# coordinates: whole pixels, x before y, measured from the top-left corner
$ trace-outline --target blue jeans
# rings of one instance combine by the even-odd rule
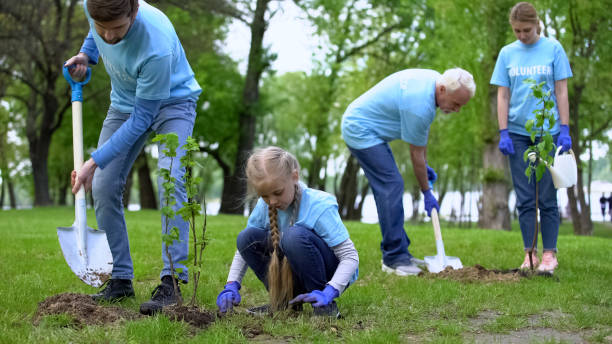
[[[531,138],[527,136],[510,133],[510,136],[513,142],[515,154],[509,155],[509,159],[512,179],[517,200],[517,208],[519,215],[519,221],[525,250],[531,250],[535,229],[536,214],[535,201],[535,173],[531,176],[531,183],[525,173],[528,163],[524,161],[523,155],[528,146],[532,145]],[[559,216],[557,200],[557,191],[554,186],[550,172],[547,168],[546,171],[538,184],[538,205],[540,212],[540,229],[542,238],[543,250],[549,250],[556,251],[560,220]],[[536,144],[541,140],[536,137]],[[552,140],[556,142],[556,135]],[[553,151],[550,155],[554,155]]]
[[[357,159],[369,182],[375,199],[382,236],[381,249],[384,263],[389,266],[399,263],[408,263],[412,257],[408,250],[410,241],[404,229],[404,211],[403,204],[404,182],[396,164],[391,149],[386,142],[369,148],[359,150],[348,147],[351,152]]]
[[[128,174],[134,162],[144,145],[151,131],[162,134],[173,132],[177,134],[181,147],[185,142],[187,137],[192,134],[195,118],[195,102],[186,100],[161,107],[148,131],[143,134],[132,147],[115,158],[103,169],[96,169],[93,180],[92,190],[94,201],[95,214],[99,228],[105,231],[113,258],[112,279],[133,279],[134,275],[122,200],[124,188]],[[180,242],[174,242],[169,248],[175,270],[182,268],[179,278],[184,281],[188,280],[187,268],[179,262],[187,260],[188,254],[189,229],[187,224],[179,215],[169,221],[168,228],[176,226],[179,230]],[[117,111],[111,107],[108,111],[99,138],[98,147],[105,143],[118,128],[129,118],[130,114]],[[176,180],[176,189],[175,196],[177,203],[174,207],[176,211],[186,199],[186,192],[182,179],[185,171],[180,166],[180,159],[184,154],[183,150],[179,148],[172,164],[172,175]],[[158,147],[159,154],[158,168],[170,168],[171,159],[163,154],[163,147]],[[165,244],[162,244],[162,257],[164,265],[160,277],[172,274],[169,262],[165,252]],[[160,207],[164,205],[162,181],[158,176],[158,196]],[[162,216],[161,225],[162,233],[166,233],[165,222],[165,217]]]
[[[338,266],[339,261],[329,246],[318,235],[308,228],[298,225],[289,228],[282,233],[280,243],[280,248],[289,261],[294,277],[294,295],[296,296],[300,294],[324,289],[327,282],[331,280]],[[255,228],[248,227],[238,234],[237,243],[237,248],[243,258],[254,272],[258,279],[268,288],[267,272],[273,248],[270,239],[270,232]]]

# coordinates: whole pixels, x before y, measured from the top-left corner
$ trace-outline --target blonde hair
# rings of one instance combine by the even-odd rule
[[[440,82],[448,89],[449,93],[452,93],[464,86],[468,91],[470,95],[470,98],[474,96],[476,89],[476,85],[473,78],[472,74],[465,70],[461,68],[453,68],[445,71],[440,78]]]
[[[289,301],[294,297],[293,292],[293,273],[287,257],[283,254],[280,248],[280,230],[278,226],[278,214],[277,209],[273,207],[269,207],[268,212],[270,224],[270,239],[273,250],[268,268],[268,287],[270,302],[270,310],[275,311],[287,309]],[[271,147],[262,148],[255,150],[248,160],[246,168],[246,174],[248,182],[251,188],[255,184],[267,178],[290,178],[295,171],[299,171],[299,164],[297,160],[293,155],[278,147],[270,146]],[[290,226],[294,224],[298,217],[301,197],[301,187],[296,182],[293,203],[293,212],[290,221]]]
[[[535,8],[531,3],[527,2],[520,2],[515,4],[510,11],[509,18],[510,24],[517,22],[524,22],[534,24],[537,26],[537,30],[538,36],[541,32],[540,21],[537,12]]]

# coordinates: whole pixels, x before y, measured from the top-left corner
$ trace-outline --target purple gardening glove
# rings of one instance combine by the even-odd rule
[[[508,129],[503,129],[498,132],[500,133],[499,150],[505,155],[510,155],[515,154],[515,150],[514,149],[512,140],[509,135]]]
[[[428,165],[426,166],[427,170],[427,176],[430,186],[431,187],[437,180],[437,175],[433,168],[432,168]]]
[[[430,189],[423,191],[424,199],[425,209],[429,217],[430,215],[431,217],[431,212],[433,208],[437,209],[438,213],[439,211],[439,206],[437,200]]]
[[[560,153],[566,152],[567,151],[571,149],[572,143],[571,136],[570,138],[569,131],[569,126],[567,125],[563,125],[563,123],[560,127],[560,133],[557,139],[556,143],[557,147],[562,147]]]
[[[332,303],[333,299],[339,297],[339,291],[330,285],[326,285],[323,291],[315,290],[309,293],[301,294],[299,295],[289,302],[289,304],[300,303],[306,302],[311,303],[313,307],[319,307],[326,306]]]
[[[224,290],[218,295],[216,303],[219,309],[219,313],[225,313],[232,310],[234,305],[238,305],[241,301],[241,297],[239,291],[241,287],[240,283],[234,281],[226,284]]]

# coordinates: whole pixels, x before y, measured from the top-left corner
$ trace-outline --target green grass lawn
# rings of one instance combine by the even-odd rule
[[[461,342],[504,342],[516,337],[521,342],[610,342],[612,334],[612,240],[612,225],[596,224],[594,237],[573,236],[570,224],[564,223],[558,243],[560,265],[553,278],[537,277],[514,283],[462,283],[450,280],[390,276],[381,271],[380,231],[377,225],[348,222],[347,226],[360,255],[360,277],[337,301],[345,319],[336,320],[312,318],[309,305],[302,316],[254,318],[240,313],[244,308],[262,304],[266,301],[266,291],[251,271],[246,274],[242,290],[242,302],[237,315],[218,320],[205,330],[195,330],[186,324],[174,322],[160,316],[102,326],[71,327],[69,318],[58,316],[48,316],[36,327],[31,322],[39,302],[50,296],[64,292],[91,293],[97,291],[77,279],[64,261],[57,238],[56,227],[72,225],[74,214],[72,208],[45,208],[29,210],[0,211],[0,233],[2,240],[0,255],[0,343],[233,343],[253,340],[276,342],[328,342],[371,343],[420,342],[450,343]],[[517,267],[523,259],[520,232],[449,228],[442,224],[446,254],[459,257],[465,266],[479,264],[489,269],[508,269]],[[136,298],[119,304],[137,312],[140,303],[148,300],[151,291],[158,282],[161,261],[159,213],[154,210],[126,213],[134,265]],[[234,216],[215,216],[208,219],[208,242],[198,297],[201,307],[214,311],[216,296],[223,287],[235,248],[235,238],[246,222],[246,218]],[[410,249],[414,256],[436,255],[433,232],[429,224],[413,225],[407,223],[406,228],[412,242]],[[192,293],[189,286],[182,291],[187,301]],[[95,227],[93,212],[89,212],[89,224]]]

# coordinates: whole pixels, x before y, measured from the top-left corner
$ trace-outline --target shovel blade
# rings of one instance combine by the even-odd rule
[[[449,266],[455,269],[461,269],[463,266],[459,258],[450,256],[437,255],[435,256],[428,256],[424,257],[425,262],[427,266],[429,272],[434,273],[438,273],[442,271]]]
[[[58,227],[58,237],[62,251],[66,261],[72,270],[83,282],[94,287],[99,287],[107,280],[111,277],[113,262],[105,231],[101,230],[96,230],[89,227],[85,228],[86,234],[86,249],[84,253],[79,244],[79,238],[77,224],[70,227]]]

